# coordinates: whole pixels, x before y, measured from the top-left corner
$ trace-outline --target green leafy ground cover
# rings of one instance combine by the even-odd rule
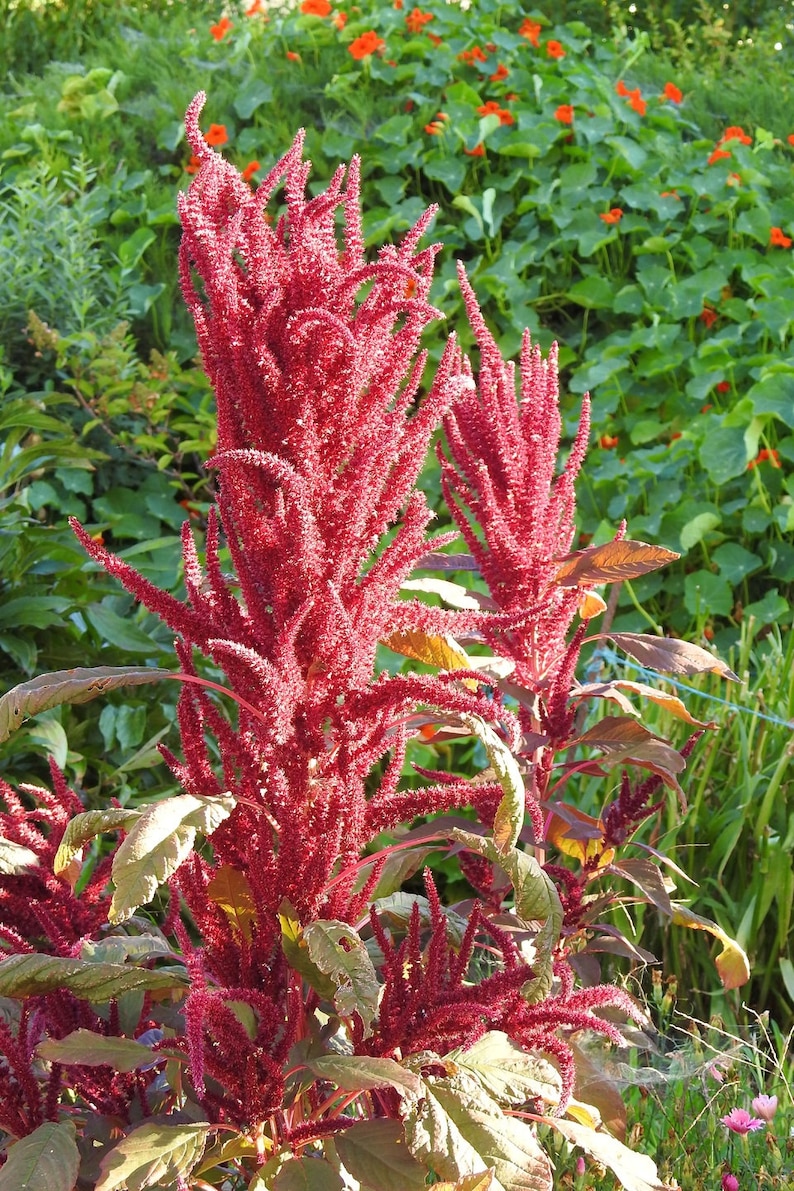
[[[698,882],[697,907],[737,935],[752,959],[753,982],[732,999],[716,996],[712,963],[700,937],[680,927],[662,932],[638,910],[638,933],[676,980],[684,1011],[707,1019],[714,1007],[730,1014],[729,1029],[751,1039],[741,999],[784,1027],[752,1089],[739,1063],[718,1107],[727,1112],[748,1091],[786,1091],[786,1030],[794,1000],[791,934],[794,839],[790,759],[794,500],[794,265],[793,134],[789,48],[774,53],[771,33],[740,53],[720,34],[715,12],[699,27],[653,25],[646,36],[591,19],[556,25],[542,13],[483,1],[469,9],[431,4],[409,25],[412,6],[375,5],[327,15],[227,11],[231,27],[218,37],[222,12],[215,4],[92,7],[76,43],[74,26],[16,9],[0,104],[0,463],[0,644],[5,688],[39,671],[82,664],[165,663],[172,649],[169,632],[88,563],[64,522],[73,513],[160,585],[179,585],[177,530],[187,514],[200,529],[210,493],[199,460],[212,452],[212,405],[177,288],[175,191],[190,182],[181,119],[195,91],[205,86],[219,149],[242,169],[259,160],[253,184],[304,124],[318,189],[343,157],[362,153],[364,202],[373,245],[397,237],[431,201],[439,207],[434,233],[445,245],[433,298],[452,324],[461,327],[453,260],[462,258],[504,353],[515,354],[524,325],[545,348],[557,339],[572,422],[581,392],[594,396],[593,448],[579,488],[582,542],[607,540],[625,516],[632,535],[681,552],[679,565],[622,587],[613,627],[711,640],[745,684],[726,694],[706,682],[691,712],[721,725],[694,754],[683,819],[672,805],[652,836]],[[112,796],[131,804],[173,791],[155,745],[169,739],[177,693],[144,689],[112,695],[105,706],[47,711],[3,746],[3,766],[18,779],[43,780],[42,756],[53,756],[98,806]],[[660,1097],[634,1094],[636,1110],[655,1146],[680,1156],[682,1130]],[[703,1082],[702,1145],[725,1141]],[[383,41],[382,52],[358,58],[349,49],[369,32]],[[693,1187],[705,1154],[691,1125]],[[584,779],[578,792],[583,810],[599,810]],[[592,662],[613,675],[618,663],[607,655]],[[439,481],[430,464],[423,484],[431,494]]]

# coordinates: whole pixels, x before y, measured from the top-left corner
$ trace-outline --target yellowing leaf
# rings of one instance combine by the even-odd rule
[[[30,849],[13,841],[0,837],[0,875],[19,875],[26,869],[36,867],[39,862],[38,856]]]
[[[227,865],[219,868],[207,885],[207,894],[210,900],[220,907],[232,926],[249,943],[252,936],[252,927],[256,920],[256,908],[251,888],[244,872]]]
[[[115,889],[108,917],[115,926],[129,919],[138,907],[150,901],[159,886],[173,875],[191,852],[198,832],[209,835],[231,814],[236,802],[233,795],[228,793],[212,798],[200,798],[189,795],[179,795],[151,805],[141,812],[132,829],[115,854],[111,868]]]
[[[710,933],[723,944],[723,949],[714,962],[724,988],[731,989],[744,985],[750,979],[750,967],[747,955],[737,942],[729,937],[725,931],[715,923],[694,913],[680,903],[672,903],[674,924]]]
[[[574,552],[556,561],[558,568],[555,582],[564,587],[582,586],[587,587],[605,583],[618,582],[637,577],[664,566],[680,557],[676,552],[638,541],[620,540]]]
[[[160,1184],[170,1186],[178,1180],[185,1181],[202,1156],[208,1135],[213,1126],[205,1123],[170,1125],[148,1123],[135,1128],[114,1147],[101,1161],[99,1180],[94,1191],[144,1191]]]
[[[334,1137],[334,1146],[347,1172],[360,1183],[363,1191],[423,1191],[426,1186],[426,1170],[412,1156],[408,1149],[402,1125],[398,1121],[382,1118],[371,1118],[362,1120],[340,1132]]]
[[[477,1174],[465,1176],[453,1183],[445,1182],[434,1184],[434,1191],[489,1191],[494,1185],[495,1172],[492,1168],[482,1174]]]
[[[671,693],[659,690],[646,684],[627,680],[616,680],[612,682],[587,684],[576,688],[574,695],[577,700],[593,697],[613,699],[618,702],[622,709],[633,715],[639,714],[633,705],[620,692],[628,691],[650,700],[660,706],[675,718],[695,726],[711,729],[716,729],[719,725],[714,721],[701,721],[692,716],[681,699]]]
[[[20,999],[43,994],[59,988],[66,988],[76,996],[95,1004],[103,1004],[118,997],[124,992],[136,989],[167,990],[181,987],[188,982],[184,969],[171,969],[148,970],[120,963],[95,963],[80,959],[68,959],[35,953],[12,955],[0,961],[0,995]]]
[[[451,636],[431,635],[418,631],[398,632],[391,634],[384,643],[395,652],[433,666],[445,671],[449,671],[472,668],[472,664],[466,653]],[[473,681],[466,684],[475,690],[477,684]]]
[[[310,960],[336,984],[334,1000],[339,1012],[346,1017],[356,1012],[362,1020],[365,1037],[372,1032],[370,1027],[377,1011],[379,987],[375,968],[362,940],[353,927],[345,923],[332,920],[316,920],[303,929]]]
[[[478,716],[462,713],[459,718],[484,745],[490,763],[503,790],[503,796],[497,808],[493,829],[493,841],[498,853],[504,855],[515,846],[524,823],[525,795],[523,780],[516,760],[506,743]]]
[[[73,888],[81,868],[80,859],[83,847],[103,831],[127,829],[139,819],[140,811],[121,808],[112,808],[108,810],[91,811],[76,815],[69,823],[53,860],[53,870],[56,876],[66,876]]]
[[[556,1130],[572,1144],[580,1147],[614,1173],[626,1191],[674,1191],[669,1185],[663,1183],[659,1177],[655,1164],[651,1158],[628,1148],[608,1133],[597,1132],[585,1125],[562,1118],[544,1117],[542,1122]]]
[[[599,856],[599,868],[611,863],[614,857],[614,849],[603,850],[604,825],[601,819],[597,820],[573,807],[565,805],[563,814],[552,812],[548,817],[546,823],[546,840],[554,844],[559,850],[583,863]]]
[[[581,619],[588,620],[603,613],[607,609],[607,604],[599,594],[593,591],[584,591],[580,598],[578,610]]]

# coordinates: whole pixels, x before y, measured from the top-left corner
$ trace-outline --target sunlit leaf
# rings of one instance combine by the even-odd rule
[[[617,680],[609,682],[586,684],[575,689],[574,696],[577,700],[592,697],[612,699],[619,703],[622,709],[633,715],[640,714],[629,700],[622,696],[623,691],[632,692],[660,706],[672,716],[694,726],[711,729],[716,729],[719,725],[714,721],[701,721],[692,716],[681,699],[677,696],[642,683],[625,680]]]
[[[497,808],[493,829],[494,844],[499,855],[503,855],[513,848],[524,825],[525,793],[523,781],[516,759],[506,743],[497,735],[495,731],[478,716],[461,713],[460,719],[484,745],[490,764],[503,791],[503,796]]]
[[[426,634],[418,630],[392,633],[384,642],[392,651],[430,665],[435,666],[442,670],[457,670],[471,668],[472,663],[465,652],[452,637]]]
[[[130,1072],[153,1062],[157,1057],[150,1048],[134,1040],[123,1037],[104,1036],[87,1029],[77,1029],[59,1040],[47,1039],[36,1048],[39,1057],[49,1062],[65,1065],[90,1066],[106,1065],[119,1072]]]
[[[328,1162],[317,1158],[297,1158],[291,1157],[284,1163],[271,1183],[272,1191],[344,1191],[345,1185],[341,1177]]]
[[[256,908],[252,890],[244,872],[227,864],[219,867],[207,886],[207,895],[212,902],[219,906],[232,926],[245,940],[250,942],[252,935],[252,927],[256,920]]]
[[[319,1078],[333,1082],[341,1089],[354,1091],[390,1086],[401,1093],[421,1094],[422,1084],[420,1077],[392,1059],[351,1055],[325,1055],[306,1060],[306,1066]]]
[[[632,579],[664,566],[680,557],[678,553],[639,541],[623,540],[615,541],[577,551],[555,561],[558,568],[555,580],[559,585],[567,587],[580,586],[586,587]]]
[[[26,718],[64,703],[79,704],[86,703],[108,692],[123,686],[149,684],[175,675],[171,670],[142,667],[96,667],[92,668],[78,668],[47,673],[18,685],[0,697],[0,742],[7,740]]]
[[[561,1078],[556,1068],[544,1057],[526,1051],[501,1031],[490,1031],[467,1049],[458,1048],[443,1057],[446,1065],[453,1063],[477,1080],[480,1085],[502,1105],[519,1105],[531,1100],[540,1099],[551,1105],[559,1104],[561,1089]]]
[[[599,868],[611,862],[614,856],[614,849],[603,849],[604,827],[602,820],[597,820],[573,807],[568,806],[560,807],[555,804],[555,810],[547,816],[545,824],[545,839],[565,854],[573,857],[583,863],[599,858]]]
[[[609,638],[620,648],[643,666],[660,672],[684,675],[711,672],[733,681],[739,681],[738,676],[731,671],[726,664],[703,648],[692,643],[673,638],[661,637],[646,634],[620,633],[601,634],[597,639]]]
[[[423,1191],[426,1186],[426,1170],[413,1157],[408,1149],[403,1128],[399,1122],[383,1118],[373,1118],[360,1121],[336,1135],[334,1145],[346,1171],[361,1184],[362,1191]],[[417,1090],[421,1092],[421,1080]]]
[[[353,927],[341,922],[330,920],[317,920],[305,928],[304,935],[311,961],[335,983],[334,1001],[340,1013],[347,1017],[357,1012],[363,1023],[365,1036],[371,1032],[370,1025],[377,1012],[379,987],[375,969],[363,942]]]
[[[370,898],[374,901],[386,897],[401,889],[404,883],[422,867],[428,855],[433,851],[432,847],[415,847],[393,852],[387,855],[381,868],[377,883]],[[355,891],[360,891],[364,886],[371,875],[378,858],[360,866],[355,883]]]
[[[591,591],[584,591],[581,595],[578,608],[579,616],[584,620],[588,620],[600,615],[606,611],[607,605],[603,599],[598,593]]]
[[[641,889],[650,902],[656,906],[660,911],[669,917],[673,912],[669,894],[668,884],[657,866],[648,860],[640,858],[621,859],[619,864],[613,864],[613,870],[623,876]],[[672,880],[668,879],[669,885],[674,888]]]
[[[143,1191],[161,1184],[168,1186],[180,1180],[185,1181],[204,1153],[208,1132],[214,1127],[208,1123],[169,1125],[150,1123],[135,1128],[125,1137],[102,1159],[99,1178],[94,1191]]]
[[[437,595],[449,606],[462,610],[478,610],[493,603],[489,598],[451,581],[430,576],[419,579],[404,580],[401,590],[418,591]]]
[[[77,1180],[80,1156],[75,1139],[75,1124],[69,1120],[58,1123],[45,1123],[26,1136],[8,1146],[6,1162],[0,1170],[0,1191],[73,1191]]]
[[[488,1191],[494,1187],[495,1171],[492,1169],[481,1174],[466,1176],[453,1182],[443,1182],[434,1184],[434,1191]]]
[[[67,875],[73,887],[80,869],[78,862],[84,846],[103,831],[127,829],[139,819],[140,811],[121,808],[111,808],[107,810],[91,811],[76,815],[68,824],[54,858],[53,869],[56,875]]]
[[[59,988],[66,988],[80,998],[96,1004],[103,1004],[132,989],[165,990],[177,988],[187,983],[187,976],[183,969],[162,969],[152,971],[121,964],[105,963],[94,963],[79,959],[67,959],[39,954],[10,955],[0,961],[0,995],[21,999],[46,993]]]
[[[497,1103],[472,1076],[460,1071],[452,1077],[425,1080],[421,1098],[407,1098],[403,1108],[406,1138],[413,1154],[443,1178],[455,1182],[463,1177],[494,1172],[492,1191],[552,1191],[552,1166],[529,1125],[515,1117],[505,1114]]]
[[[672,1191],[671,1187],[660,1180],[654,1161],[646,1155],[630,1149],[617,1139],[606,1132],[597,1132],[581,1124],[562,1118],[544,1118],[544,1123],[557,1131],[571,1143],[583,1149],[615,1174],[625,1191]]]
[[[27,869],[38,866],[39,857],[30,849],[13,841],[0,837],[0,875],[18,875]]]
[[[731,989],[740,987],[749,981],[751,972],[748,957],[740,945],[715,923],[694,913],[680,903],[673,902],[673,923],[693,929],[710,933],[722,943],[723,948],[714,962],[724,989]]]
[[[208,837],[231,813],[237,801],[231,793],[211,798],[201,798],[186,794],[171,797],[149,806],[144,810],[113,857],[112,876],[115,888],[108,918],[111,923],[118,924],[128,919],[138,907],[150,901],[159,886],[173,875],[189,855],[199,832]]]

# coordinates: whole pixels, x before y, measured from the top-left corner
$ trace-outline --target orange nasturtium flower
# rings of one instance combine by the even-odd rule
[[[499,63],[497,69],[490,77],[490,81],[500,81],[508,77],[510,73],[508,69],[503,63]]]
[[[444,38],[429,31],[428,30],[427,36],[433,45],[437,47],[442,44]]]
[[[348,14],[344,11],[340,11],[335,14],[332,20],[332,22],[339,31],[343,30],[348,20]]]
[[[729,126],[723,134],[718,143],[719,145],[731,140],[738,140],[744,144],[752,144],[752,138],[746,134],[741,126]]]
[[[623,209],[615,207],[608,212],[599,214],[600,219],[607,224],[615,224],[619,223],[623,215]]]
[[[790,145],[794,146],[794,133],[788,135],[787,140],[787,141]]]
[[[673,82],[667,82],[664,87],[663,92],[664,98],[668,99],[677,104],[681,103],[683,99],[683,93]]]
[[[423,13],[417,6],[406,16],[405,21],[406,25],[411,33],[416,34],[420,33],[424,25],[434,19],[433,13]]]
[[[302,0],[300,8],[301,13],[308,15],[314,15],[323,18],[329,15],[332,11],[332,7],[329,0]]]
[[[670,197],[674,198],[678,201],[681,201],[680,197],[676,191],[672,190],[673,191],[668,191],[660,192],[660,197]]]
[[[442,122],[435,120],[424,126],[425,133],[432,135],[441,135],[444,131],[444,125]]]
[[[605,434],[599,438],[599,445],[605,449],[613,449],[618,446],[619,440],[619,436],[612,436]]]
[[[261,14],[265,15],[267,12],[267,8],[265,0],[254,0],[245,11],[245,15],[248,17],[253,17],[254,15]]]
[[[254,174],[260,170],[260,163],[255,160],[251,160],[242,172],[242,176],[245,181],[249,182]]]
[[[514,117],[508,110],[502,109],[496,101],[491,100],[476,108],[476,113],[483,116],[492,115],[497,115],[501,125],[510,125],[514,123]]]
[[[294,51],[286,51],[286,58],[290,61],[297,62],[301,62],[301,58],[300,54]]]
[[[348,45],[348,51],[356,60],[360,60],[385,47],[385,41],[376,34],[375,30],[370,30],[361,35]]]
[[[712,152],[707,161],[709,165],[713,164],[720,160],[731,158],[731,152],[718,147]]]
[[[519,35],[529,41],[534,47],[539,48],[539,42],[542,26],[527,17],[523,22],[518,31]]]
[[[487,56],[483,51],[479,45],[475,45],[472,49],[463,51],[458,56],[459,60],[467,64],[472,65],[476,62],[483,62],[487,61]]]
[[[224,15],[217,23],[210,26],[210,32],[213,38],[219,42],[223,40],[229,30],[233,27],[233,23]]]
[[[751,470],[763,462],[767,461],[771,463],[772,467],[779,469],[781,467],[778,450],[762,448],[759,452],[756,458],[750,461],[747,465],[747,469]]]
[[[200,168],[201,162],[200,158],[195,155],[192,155],[188,164],[184,168],[186,173],[191,174],[195,174],[198,170]]]
[[[561,59],[566,55],[566,51],[559,41],[553,39],[546,42],[546,48],[547,56],[556,59]]]
[[[628,97],[631,93],[624,83],[622,79],[617,82],[615,89],[617,94],[622,97]]]
[[[229,139],[227,130],[225,125],[220,124],[211,124],[209,129],[204,135],[204,139],[209,146],[217,147],[227,143]]]
[[[769,242],[771,246],[777,246],[785,248],[791,247],[792,243],[792,239],[785,235],[780,227],[772,227],[770,230],[770,237]]]
[[[635,88],[632,92],[629,98],[629,106],[641,116],[646,115],[647,103],[641,96],[639,88]]]
[[[726,393],[731,391],[731,383],[723,380],[717,383],[715,387],[717,392],[721,393]]]
[[[558,106],[554,114],[556,119],[562,123],[571,125],[573,123],[574,113],[574,107],[569,104],[565,104]]]
[[[717,311],[705,305],[699,316],[700,319],[708,329],[717,321],[718,317]]]
[[[481,157],[485,156],[485,149],[483,143],[479,142],[473,149],[464,148],[464,154],[475,157]]]

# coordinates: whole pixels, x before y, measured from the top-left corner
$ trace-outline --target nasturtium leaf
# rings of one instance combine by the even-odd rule
[[[345,1191],[345,1184],[340,1176],[327,1161],[317,1158],[299,1158],[291,1157],[281,1167],[272,1182],[272,1191]]]
[[[522,988],[522,995],[531,1003],[542,1000],[552,988],[552,951],[562,929],[563,911],[557,888],[534,857],[515,848],[502,855],[492,841],[457,828],[450,831],[450,837],[463,846],[500,866],[510,879],[515,895],[515,913],[524,923],[537,922],[541,924],[534,941],[536,953],[532,966],[535,975]]]
[[[741,987],[750,979],[750,967],[748,957],[740,945],[715,923],[694,913],[680,903],[672,903],[674,924],[710,933],[721,942],[723,949],[716,958],[715,965],[724,988],[729,989]]]
[[[92,1066],[106,1065],[118,1072],[130,1072],[158,1060],[150,1048],[134,1040],[124,1037],[103,1036],[89,1029],[77,1029],[59,1040],[48,1038],[37,1046],[37,1055],[46,1061],[63,1065]]]
[[[712,512],[703,512],[698,514],[684,525],[680,532],[680,540],[682,551],[687,552],[699,543],[713,530],[721,523],[721,516]]]
[[[640,576],[666,565],[680,556],[675,552],[639,541],[624,540],[610,542],[578,551],[556,560],[557,570],[555,581],[558,585],[566,587],[581,586],[587,587],[605,583],[618,582]]]
[[[703,648],[692,643],[672,638],[649,635],[618,632],[605,635],[611,638],[617,646],[645,667],[662,672],[686,675],[707,672],[715,673],[727,679],[739,681],[738,676],[731,671],[726,664]]]
[[[403,1110],[404,1128],[409,1148],[416,1158],[449,1181],[494,1171],[493,1191],[552,1191],[553,1184],[551,1164],[529,1124],[504,1113],[496,1101],[466,1072],[460,1071],[452,1077],[425,1080],[421,1098],[405,1098]]]
[[[53,860],[53,871],[58,876],[69,873],[71,885],[76,883],[79,865],[74,873],[72,869],[73,863],[78,860],[84,846],[103,831],[127,829],[139,819],[140,811],[122,808],[112,808],[108,810],[91,811],[76,815],[69,823]]]
[[[237,931],[245,940],[250,942],[252,935],[252,927],[256,920],[256,908],[251,887],[244,872],[229,865],[223,865],[216,872],[207,885],[207,895],[224,913],[233,929]]]
[[[145,808],[113,857],[112,876],[115,889],[108,917],[111,923],[118,924],[127,920],[138,907],[150,901],[159,886],[173,875],[189,855],[199,832],[208,836],[232,813],[236,800],[232,794],[226,793],[216,797],[201,798],[186,794],[172,797]]]
[[[271,102],[273,95],[273,89],[271,84],[257,77],[246,79],[246,82],[236,90],[233,106],[241,120],[248,120],[258,108]]]
[[[516,1106],[531,1100],[540,1099],[551,1105],[559,1104],[562,1083],[559,1072],[548,1060],[537,1054],[528,1053],[501,1031],[490,1031],[469,1047],[456,1049],[444,1056],[445,1065],[452,1063],[463,1070],[502,1105]]]
[[[7,1159],[0,1171],[0,1191],[73,1191],[77,1181],[80,1157],[75,1138],[75,1125],[71,1120],[57,1123],[45,1123],[31,1133],[9,1145],[6,1150]]]
[[[336,1151],[346,1171],[360,1183],[362,1191],[424,1191],[426,1184],[426,1169],[415,1160],[408,1149],[402,1124],[392,1119],[373,1118],[360,1121],[337,1135],[334,1140]]]
[[[370,1026],[377,1012],[379,987],[375,969],[362,940],[353,927],[345,923],[331,920],[317,920],[305,928],[304,935],[311,961],[334,982],[336,989],[333,999],[341,1015],[349,1016],[356,1012],[363,1021],[365,1036],[371,1033]]]
[[[64,703],[79,704],[85,703],[122,686],[148,684],[174,676],[174,672],[166,669],[123,667],[97,667],[93,668],[78,668],[47,673],[18,685],[0,697],[0,742],[7,740],[26,718]]]
[[[673,1191],[669,1185],[662,1182],[652,1159],[646,1155],[630,1149],[616,1138],[605,1132],[597,1132],[586,1126],[564,1118],[544,1118],[544,1123],[556,1130],[572,1144],[583,1149],[615,1174],[625,1191]]]
[[[422,1085],[420,1077],[391,1059],[363,1056],[334,1054],[308,1059],[305,1064],[318,1078],[333,1082],[340,1088],[347,1091],[366,1090],[381,1087],[391,1087],[403,1094],[421,1095]]]
[[[730,616],[734,606],[734,596],[731,587],[725,579],[708,570],[701,568],[686,575],[684,581],[684,604],[688,612],[695,617],[708,615],[721,616]]]
[[[0,837],[0,875],[17,875],[29,868],[36,867],[39,862],[38,856],[30,849],[13,841]]]
[[[497,735],[495,731],[478,716],[461,713],[461,720],[480,741],[485,748],[489,762],[503,791],[503,796],[497,808],[493,828],[493,840],[497,851],[501,856],[515,846],[524,823],[525,803],[525,793],[523,781],[516,759],[506,743]]]
[[[748,461],[748,457],[743,426],[718,426],[707,434],[699,450],[699,463],[704,468],[712,482],[717,485],[723,485],[728,481],[745,473]]]
[[[59,988],[66,988],[76,996],[95,1004],[103,1004],[130,990],[169,990],[178,988],[187,983],[186,973],[181,969],[162,969],[153,971],[116,963],[94,963],[80,959],[67,959],[39,954],[10,955],[0,961],[0,995],[21,999],[50,992]]]
[[[143,1191],[161,1184],[170,1186],[179,1180],[185,1181],[202,1156],[208,1135],[213,1126],[207,1123],[170,1125],[148,1123],[135,1128],[125,1137],[103,1158],[100,1168],[101,1174],[94,1191]]]

